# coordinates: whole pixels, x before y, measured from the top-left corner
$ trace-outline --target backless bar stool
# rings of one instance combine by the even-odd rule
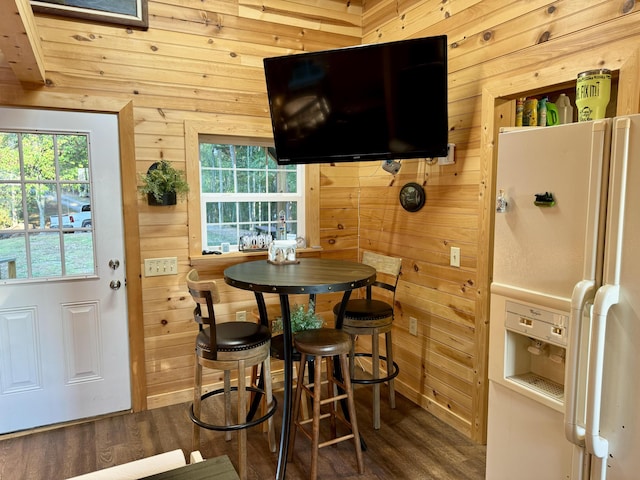
[[[290,437],[289,452],[289,461],[293,455],[296,432],[299,428],[312,442],[310,480],[316,480],[318,471],[318,449],[343,441],[353,439],[356,455],[358,473],[363,473],[364,469],[352,387],[350,379],[348,354],[351,348],[351,339],[349,335],[339,330],[323,328],[298,332],[294,337],[294,345],[301,356],[293,408],[293,430]],[[311,396],[313,404],[312,419],[300,419],[300,406],[303,394]],[[320,443],[320,423],[321,419],[330,419],[331,439]],[[313,383],[305,385],[304,380],[307,359],[314,356],[314,376]],[[323,358],[326,359],[327,397],[322,399],[322,367],[321,362]],[[347,399],[349,420],[337,412],[341,409],[336,409],[336,401]],[[343,377],[342,381],[334,376],[333,356],[338,356]],[[337,437],[336,419],[351,429],[349,434]],[[328,413],[322,413],[321,407],[327,406]],[[309,423],[313,424],[310,432],[306,427]]]
[[[272,332],[270,352],[272,359],[280,360],[284,360],[284,336],[280,334],[273,335],[273,321],[281,315],[281,308],[279,304],[266,305],[262,296],[256,296],[258,307],[252,313],[253,317],[262,324],[268,326]],[[251,379],[252,385],[261,389],[263,388],[263,383],[262,376],[259,375],[258,366],[253,366]],[[251,400],[251,408],[250,415],[253,415],[261,405],[264,412],[265,405],[255,393],[252,393]],[[291,354],[296,370],[299,368],[300,356],[299,352],[294,348]],[[309,359],[307,363],[307,370],[310,380],[314,376],[313,360]],[[305,419],[309,418],[309,414],[307,402],[305,400],[301,405],[303,415]],[[309,294],[309,301],[315,303],[316,299],[316,294]],[[274,393],[281,391],[285,388],[274,389]],[[295,389],[296,380],[292,383]]]

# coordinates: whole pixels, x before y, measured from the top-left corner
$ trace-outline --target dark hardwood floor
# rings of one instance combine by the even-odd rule
[[[0,480],[52,480],[61,479],[179,448],[187,455],[191,449],[191,424],[187,412],[188,404],[180,404],[133,414],[119,415],[78,424],[21,435],[0,436]],[[397,394],[397,409],[389,410],[384,387],[381,405],[381,430],[374,431],[371,424],[371,390],[362,386],[356,390],[356,404],[359,427],[368,447],[364,453],[365,473],[358,476],[352,442],[344,442],[320,450],[319,479],[375,480],[392,479],[484,480],[485,462],[485,446],[473,444],[463,436],[402,396]],[[259,480],[274,477],[277,457],[269,451],[266,436],[257,427],[249,430],[249,478]],[[205,458],[227,454],[235,466],[237,462],[237,443],[235,434],[230,442],[224,442],[224,433],[203,431],[200,451]],[[310,459],[308,439],[299,433],[295,447],[294,460],[288,464],[286,479],[308,479]],[[279,432],[280,418],[277,414],[276,423]]]

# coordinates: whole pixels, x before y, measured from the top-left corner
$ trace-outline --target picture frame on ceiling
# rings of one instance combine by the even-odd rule
[[[148,0],[30,0],[34,12],[80,19],[111,24],[123,25],[148,30],[148,13],[147,8]]]

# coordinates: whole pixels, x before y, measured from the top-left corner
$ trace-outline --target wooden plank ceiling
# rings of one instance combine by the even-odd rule
[[[29,0],[0,0],[0,41],[0,65],[7,63],[21,83],[32,83],[45,84],[45,72],[42,51],[33,13]]]

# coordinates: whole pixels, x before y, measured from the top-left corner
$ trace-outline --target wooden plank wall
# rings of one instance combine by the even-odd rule
[[[361,165],[358,178],[348,180],[358,184],[359,247],[403,257],[403,273],[397,297],[393,355],[401,367],[398,390],[479,442],[486,436],[486,375],[488,310],[491,252],[493,137],[481,142],[491,125],[482,117],[493,119],[493,113],[482,111],[483,91],[490,88],[492,97],[522,93],[538,93],[555,85],[571,83],[580,71],[602,67],[617,70],[636,53],[640,44],[638,7],[635,2],[609,1],[536,0],[524,2],[506,2],[498,0],[403,0],[365,1],[363,20],[363,43],[391,41],[407,38],[443,34],[449,35],[449,142],[456,144],[456,164],[451,166],[428,165],[425,161],[405,161],[395,180],[378,166]],[[400,186],[411,181],[426,185],[427,205],[417,213],[404,213],[397,201]],[[460,269],[449,266],[449,247],[460,246],[462,263]],[[345,201],[357,197],[354,191],[345,192],[341,182],[335,180],[337,196]],[[418,337],[408,333],[409,316],[418,318]],[[330,182],[323,183],[322,198],[329,197]],[[352,230],[344,230],[350,243]],[[637,76],[631,88],[638,90]],[[322,174],[332,178],[327,167]]]
[[[640,17],[635,2],[620,0],[533,0],[507,3],[501,0],[329,0],[318,2],[279,0],[149,0],[150,26],[148,32],[43,16],[36,17],[44,52],[47,83],[45,87],[19,85],[0,57],[0,99],[9,104],[37,104],[38,94],[46,92],[76,109],[87,98],[100,98],[118,104],[132,100],[135,121],[136,171],[142,172],[160,158],[185,166],[184,121],[211,122],[215,131],[229,135],[240,130],[264,137],[270,130],[261,61],[266,56],[447,33],[449,44],[449,109],[450,142],[456,144],[456,165],[439,167],[422,160],[405,161],[396,178],[381,169],[380,163],[323,165],[320,174],[320,239],[324,257],[358,259],[363,248],[403,257],[403,274],[396,303],[395,352],[401,369],[398,390],[479,443],[485,440],[486,400],[487,317],[492,196],[493,121],[492,104],[483,98],[483,90],[494,97],[538,90],[572,80],[579,71],[597,67],[619,69],[640,47]],[[139,198],[140,258],[178,256],[180,276],[142,278],[147,404],[150,408],[191,398],[193,326],[184,277],[189,268],[187,205],[152,210]],[[400,187],[411,180],[426,185],[427,205],[416,214],[403,211],[397,200]],[[232,318],[235,311],[253,309],[252,297],[223,287],[226,302],[219,308],[223,317]],[[207,275],[220,278],[225,265],[223,260],[197,266]],[[450,246],[461,247],[462,268],[448,267]],[[418,336],[408,335],[408,316],[418,318]],[[318,302],[326,317],[334,298]],[[638,90],[637,80],[624,87]]]
[[[119,110],[121,103],[132,101],[135,127],[135,169],[137,173],[145,172],[151,164],[161,159],[169,160],[180,168],[185,168],[185,123],[209,126],[206,133],[268,138],[271,132],[262,61],[266,57],[355,45],[361,42],[362,7],[360,1],[323,0],[314,6],[296,1],[259,2],[252,0],[184,0],[154,1],[149,2],[149,27],[147,31],[37,14],[36,22],[44,53],[47,82],[45,87],[18,84],[4,58],[0,53],[0,104],[76,108]],[[137,200],[141,259],[170,256],[178,256],[179,276],[142,278],[142,292],[145,372],[142,389],[146,391],[142,408],[151,408],[190,399],[193,382],[193,345],[195,326],[192,317],[192,304],[185,287],[184,277],[190,268],[187,203],[165,208],[149,207],[144,200],[128,189],[124,194]],[[220,319],[233,318],[236,310],[253,310],[256,300],[251,296],[227,287],[221,281],[225,303],[219,306]],[[197,266],[204,275],[220,278],[226,262],[219,260]],[[217,381],[219,376],[210,375],[210,382]]]

